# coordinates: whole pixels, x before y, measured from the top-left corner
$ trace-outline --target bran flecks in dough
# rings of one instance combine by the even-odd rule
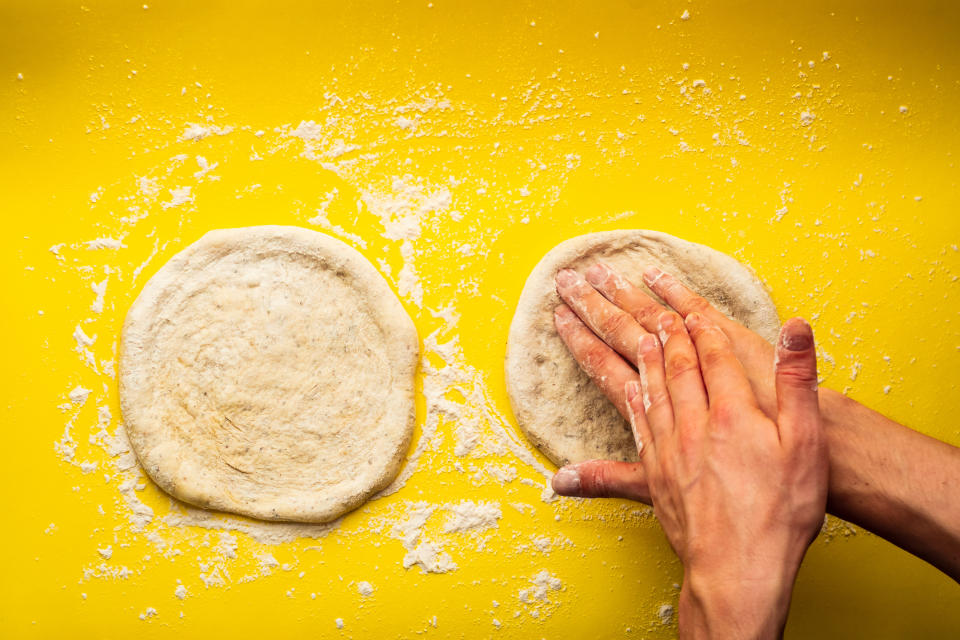
[[[328,522],[351,510],[391,482],[398,473],[414,427],[414,378],[420,353],[414,324],[384,280],[363,256],[337,239],[299,227],[266,226],[212,231],[171,259],[145,286],[128,313],[123,329],[120,359],[120,400],[130,444],[149,475],[165,491],[190,504],[270,520]]]
[[[507,388],[516,420],[525,434],[550,460],[559,465],[596,458],[630,461],[637,460],[637,450],[629,425],[577,364],[558,335],[554,323],[554,308],[562,302],[555,290],[554,278],[559,270],[569,268],[582,274],[598,261],[607,264],[637,286],[643,287],[642,270],[652,265],[674,275],[725,313],[772,342],[778,334],[779,320],[770,296],[754,275],[743,265],[731,257],[703,245],[696,244],[654,231],[626,230],[586,234],[561,243],[545,255],[531,273],[522,292],[510,329],[505,367]]]

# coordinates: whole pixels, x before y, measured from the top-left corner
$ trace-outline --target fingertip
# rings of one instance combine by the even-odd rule
[[[573,269],[566,268],[558,271],[555,276],[555,282],[558,288],[565,288],[573,286],[579,281],[580,277]]]
[[[657,349],[659,343],[657,338],[655,335],[648,333],[644,333],[638,340],[638,361],[643,361],[645,356]]]
[[[581,480],[579,472],[575,465],[568,465],[558,470],[551,480],[551,486],[556,493],[566,496],[575,496],[579,495],[581,488]]]
[[[606,282],[608,275],[608,269],[601,263],[596,263],[589,268],[585,273],[585,277],[588,282],[596,287],[601,286]]]
[[[814,339],[812,327],[804,318],[798,317],[788,319],[781,328],[778,341],[778,345],[784,349],[791,352],[801,352],[811,349],[814,345]]]
[[[676,316],[671,312],[667,311],[659,315],[657,322],[657,328],[661,344],[666,345],[671,334],[671,329],[675,326]]]
[[[652,288],[657,284],[657,282],[666,274],[658,268],[652,265],[643,270],[642,277],[646,285]]]
[[[572,319],[575,315],[573,311],[566,304],[562,304],[557,306],[554,310],[554,314],[555,318],[559,320],[568,321]]]
[[[775,355],[774,368],[778,386],[782,384],[786,387],[791,387],[818,390],[818,381],[816,352],[813,332],[809,323],[803,318],[796,317],[788,320],[784,324],[779,333]]]
[[[566,305],[560,305],[554,309],[554,324],[559,334],[563,335],[569,332],[574,323],[576,317],[573,311]]]
[[[694,312],[689,314],[688,314],[684,320],[685,325],[689,331],[695,331],[705,326],[706,319],[698,312]]]

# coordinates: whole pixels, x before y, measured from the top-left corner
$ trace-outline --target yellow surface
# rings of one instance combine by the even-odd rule
[[[608,228],[652,228],[711,245],[745,260],[770,286],[781,314],[812,317],[825,358],[826,383],[926,433],[959,445],[958,211],[957,169],[960,62],[958,4],[946,2],[521,3],[517,2],[309,3],[51,2],[5,1],[0,8],[0,187],[2,216],[3,430],[0,637],[24,637],[362,637],[670,637],[676,629],[658,620],[660,605],[674,603],[681,570],[653,520],[626,503],[540,502],[540,474],[497,446],[489,427],[471,456],[454,456],[456,422],[441,421],[439,445],[426,453],[407,487],[350,515],[329,536],[266,547],[238,533],[236,559],[216,552],[220,533],[163,526],[171,503],[150,483],[137,494],[157,515],[144,532],[132,532],[109,455],[88,442],[103,403],[119,422],[116,383],[84,365],[71,334],[79,323],[91,337],[98,363],[112,359],[124,313],[144,281],[169,257],[211,228],[267,223],[306,225],[334,188],[327,217],[369,243],[362,252],[395,278],[404,258],[370,208],[404,185],[419,187],[424,197],[449,189],[451,206],[425,214],[413,261],[424,288],[423,309],[404,299],[423,339],[444,323],[429,312],[450,304],[461,317],[439,342],[459,337],[469,381],[455,398],[483,392],[514,434],[502,376],[505,336],[525,276],[544,252],[567,237]],[[796,590],[788,637],[952,637],[960,626],[959,587],[933,569],[871,535],[834,523],[808,554]],[[441,513],[426,525],[460,567],[442,576],[402,569],[402,543],[370,528],[415,499],[443,503],[467,498],[498,501],[504,513],[498,528],[477,534],[443,535]],[[563,581],[548,603],[523,604],[518,593],[541,568]],[[53,449],[74,414],[75,462],[99,462],[87,475]],[[310,119],[320,126],[313,159],[289,130]],[[517,466],[518,479],[502,484],[475,472],[491,462]],[[227,135],[182,141],[188,122],[235,128]],[[292,566],[249,581],[263,552]],[[78,383],[94,391],[83,408],[58,409]],[[90,285],[109,275],[105,311],[96,315]],[[122,236],[123,250],[86,250],[82,241]],[[164,209],[172,189],[190,185],[194,202]],[[204,587],[202,568],[221,567],[225,585]],[[123,566],[133,571],[128,579],[87,576]],[[531,547],[532,534],[555,539],[549,553]],[[198,154],[219,166],[199,178]],[[356,593],[362,579],[377,589],[368,599]],[[138,177],[155,180],[157,195],[139,188]],[[173,595],[178,579],[190,593],[182,602]],[[105,561],[96,550],[110,544],[114,554]],[[156,541],[182,551],[166,557]],[[62,242],[61,261],[47,249]]]

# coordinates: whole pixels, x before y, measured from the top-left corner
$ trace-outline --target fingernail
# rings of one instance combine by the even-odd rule
[[[603,285],[608,278],[608,270],[603,264],[595,264],[588,269],[585,274],[586,280],[591,284],[598,287]]]
[[[576,468],[572,466],[562,467],[553,477],[551,483],[555,492],[566,495],[571,494],[575,494],[579,492],[581,485],[580,475]]]
[[[638,352],[639,356],[638,360],[642,360],[644,356],[653,351],[656,347],[656,338],[651,334],[644,334],[639,338],[638,345]]]
[[[670,335],[668,331],[674,324],[674,318],[672,314],[667,312],[660,315],[658,319],[658,333],[662,344],[666,345]]]
[[[580,276],[576,272],[571,269],[564,269],[556,273],[555,280],[558,285],[564,287],[573,286],[580,280]]]
[[[780,343],[786,350],[797,352],[809,349],[813,344],[812,330],[807,322],[802,320],[802,327],[789,331],[786,324],[781,331]]]
[[[554,314],[555,322],[562,324],[565,324],[573,320],[574,314],[570,308],[565,305],[562,305],[555,308]]]
[[[630,381],[625,383],[625,394],[627,402],[632,405],[634,401],[640,392],[640,387],[638,381]]]
[[[657,281],[661,277],[665,274],[659,268],[652,266],[648,266],[643,272],[643,280],[647,285],[651,285]]]
[[[685,325],[690,329],[695,329],[702,324],[702,316],[698,313],[694,312],[696,313],[692,313],[685,318]]]

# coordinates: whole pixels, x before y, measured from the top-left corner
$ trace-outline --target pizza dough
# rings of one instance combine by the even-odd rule
[[[562,268],[571,268],[581,273],[597,262],[607,263],[636,285],[643,287],[641,275],[646,266],[654,265],[677,277],[725,313],[772,342],[776,339],[779,322],[773,303],[763,286],[749,270],[733,258],[705,246],[688,242],[660,232],[632,230],[601,232],[580,236],[561,243],[545,255],[530,274],[522,293],[510,328],[505,365],[507,388],[514,414],[525,435],[555,464],[560,465],[596,458],[630,461],[637,460],[635,443],[628,424],[577,364],[558,335],[554,325],[554,308],[562,302],[555,290],[554,276]]]
[[[411,438],[415,418],[414,383],[419,347],[415,326],[385,281],[364,257],[344,243],[320,233],[299,227],[264,226],[211,231],[172,258],[145,286],[127,314],[123,329],[120,358],[120,398],[127,436],[146,472],[165,492],[194,505],[270,520],[327,522],[356,507],[395,478]]]

